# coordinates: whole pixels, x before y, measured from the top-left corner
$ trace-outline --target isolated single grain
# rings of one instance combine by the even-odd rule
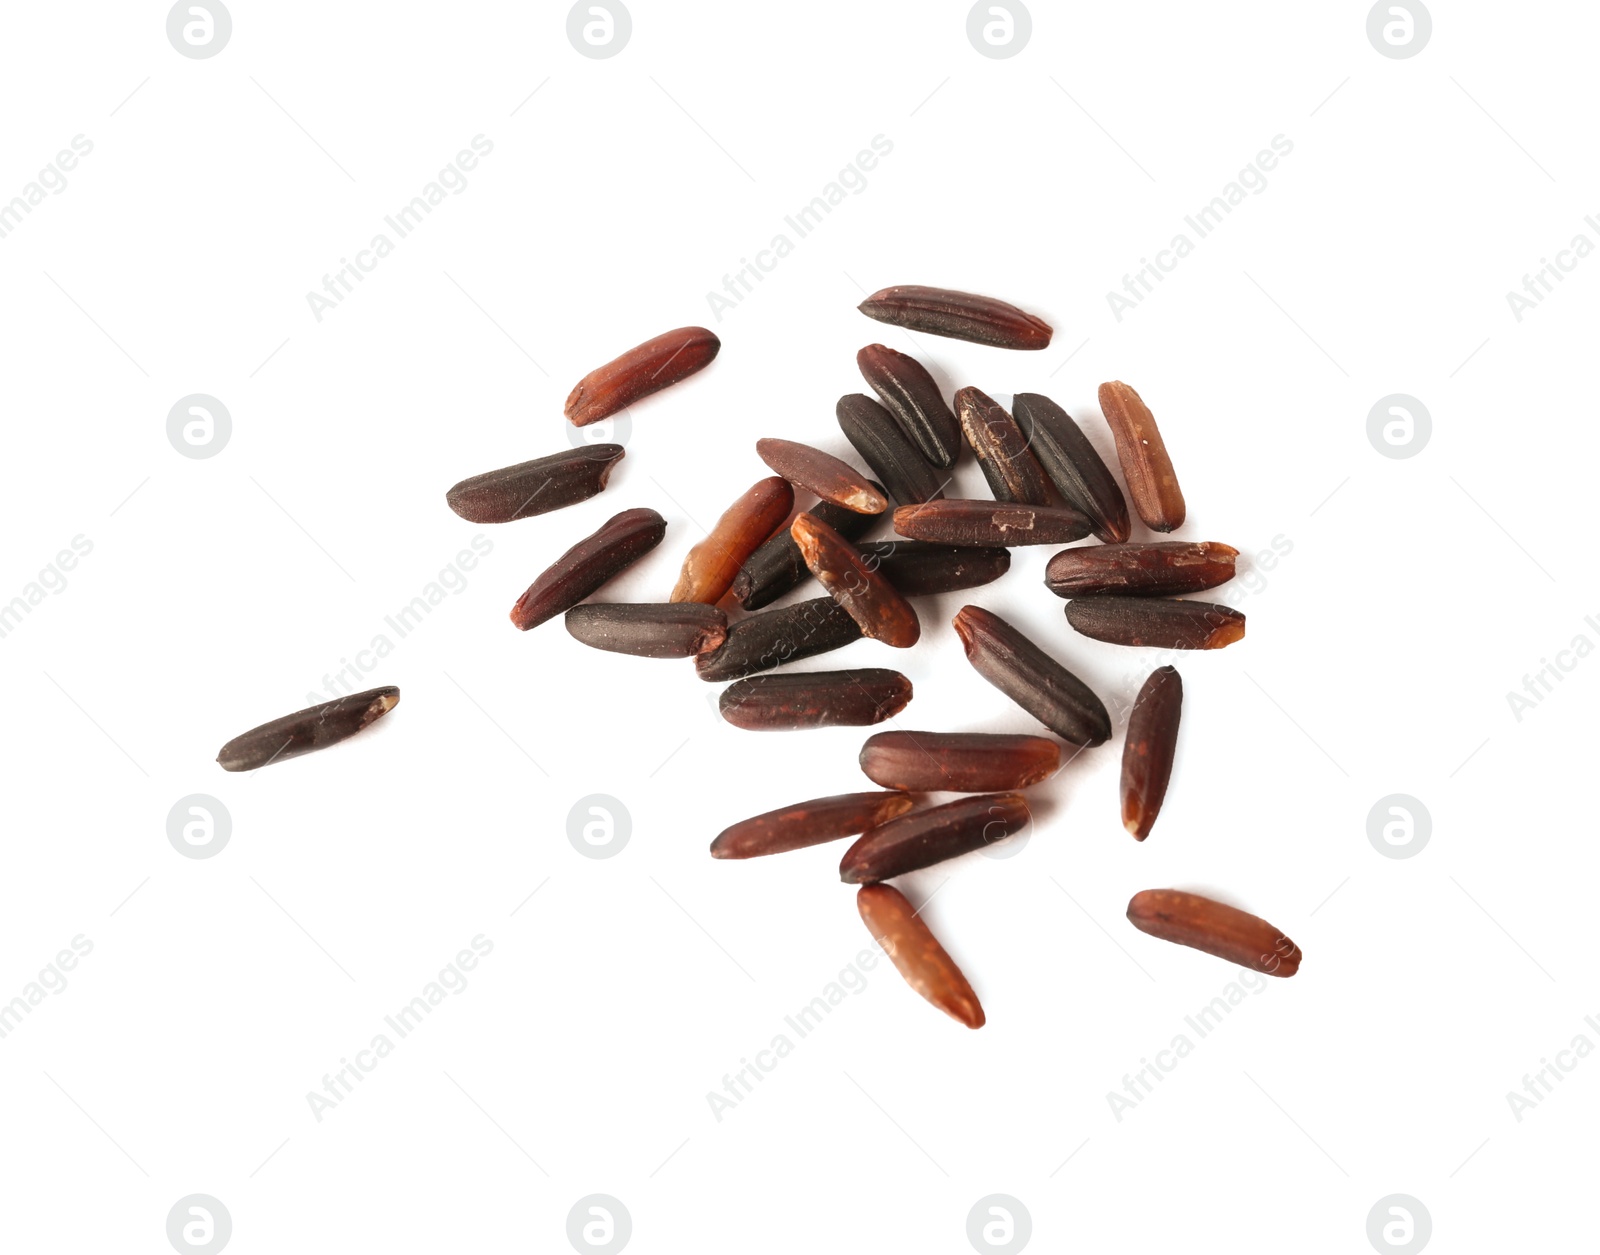
[[[982,547],[1070,543],[1088,536],[1092,527],[1087,517],[1072,507],[998,503],[974,499],[943,499],[922,504],[897,507],[892,518],[895,531],[903,536],[955,545]]]
[[[902,791],[870,791],[818,798],[767,812],[727,827],[711,844],[710,853],[718,859],[740,859],[768,855],[809,847],[863,832],[910,810],[915,800]]]
[[[1140,689],[1131,712],[1125,737],[1121,775],[1122,824],[1138,840],[1143,841],[1149,834],[1160,811],[1171,776],[1182,707],[1183,686],[1180,674],[1171,666],[1156,668]]]
[[[1164,596],[1206,590],[1233,579],[1237,549],[1217,542],[1163,542],[1150,544],[1111,544],[1068,549],[1054,556],[1047,565],[1045,583],[1052,592],[1067,598],[1099,594],[1131,596]]]
[[[683,327],[662,334],[633,348],[612,361],[589,373],[574,387],[565,404],[565,415],[575,426],[585,426],[611,416],[639,400],[700,371],[715,358],[721,345],[717,335],[702,327]]]
[[[865,886],[858,891],[858,910],[871,935],[889,957],[909,986],[927,1001],[970,1029],[982,1028],[986,1015],[969,983],[906,898],[892,886],[878,884]]]
[[[1151,411],[1132,387],[1119,381],[1101,384],[1099,391],[1101,408],[1114,436],[1122,469],[1135,509],[1145,524],[1155,531],[1170,532],[1182,524],[1186,515],[1185,501],[1162,437]]]
[[[1093,522],[1095,536],[1108,543],[1122,543],[1130,537],[1130,520],[1126,501],[1112,473],[1076,422],[1059,405],[1041,394],[1020,393],[1012,397],[1012,415],[1033,453],[1065,501],[1088,515]]]
[[[596,444],[562,451],[542,458],[474,476],[456,483],[447,493],[447,503],[457,515],[474,523],[501,523],[545,513],[589,499],[604,489],[617,462],[625,456],[623,446],[615,444]]]
[[[1081,634],[1112,644],[1177,649],[1220,649],[1245,637],[1246,617],[1240,612],[1222,605],[1188,600],[1098,595],[1070,600],[1064,610],[1069,623]]]
[[[830,595],[853,617],[865,635],[897,648],[910,648],[920,638],[920,623],[914,609],[886,578],[864,560],[859,551],[826,524],[804,512],[795,519],[790,531],[807,565]]]
[[[707,537],[690,550],[670,599],[675,602],[694,601],[715,604],[729,589],[740,568],[757,548],[783,524],[793,506],[793,490],[788,481],[780,477],[771,477],[757,482],[722,515]]]
[[[825,500],[862,514],[875,515],[887,509],[888,500],[874,483],[841,459],[806,445],[787,440],[764,438],[757,441],[757,453],[771,469],[797,487],[803,487]]]
[[[1159,938],[1196,949],[1238,965],[1270,975],[1288,977],[1297,973],[1302,957],[1299,947],[1267,921],[1231,906],[1200,895],[1178,890],[1145,890],[1133,896],[1127,910],[1128,919],[1142,931]]]
[[[1078,678],[1007,621],[982,607],[967,605],[952,620],[970,663],[983,677],[1063,739],[1078,745],[1099,745],[1111,736],[1111,718],[1102,701]]]
[[[590,603],[572,607],[566,612],[565,623],[570,634],[584,644],[606,651],[651,658],[678,658],[700,655],[720,647],[727,637],[726,615],[717,607],[695,602],[675,603]]]
[[[719,699],[720,712],[726,721],[745,730],[791,730],[838,726],[869,726],[898,714],[912,698],[911,680],[896,671],[870,668],[853,671],[787,673],[760,675],[737,681],[724,690]]]
[[[962,440],[959,424],[929,371],[916,359],[880,344],[872,344],[858,351],[857,364],[863,376],[899,424],[903,432],[933,465],[942,469],[953,466],[959,455]]]
[[[888,287],[871,295],[857,307],[866,315],[879,321],[919,331],[996,347],[1025,350],[1041,350],[1049,346],[1053,329],[1041,319],[1001,300],[958,291],[917,285]]]
[[[397,687],[385,686],[345,696],[271,720],[228,741],[218,753],[217,762],[228,772],[246,771],[322,749],[352,736],[392,710],[398,704],[400,692]]]
[[[1022,789],[1052,776],[1060,764],[1060,747],[1048,738],[1027,735],[893,731],[875,734],[866,741],[858,759],[865,776],[884,787],[920,792],[935,791],[986,793]]]
[[[516,627],[525,631],[567,611],[649,552],[662,540],[666,527],[665,519],[653,509],[643,508],[620,512],[590,536],[572,547],[534,581],[513,606],[509,616]]]

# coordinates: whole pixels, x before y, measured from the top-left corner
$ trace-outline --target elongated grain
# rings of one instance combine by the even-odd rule
[[[575,426],[585,426],[611,416],[639,400],[665,388],[701,370],[715,358],[721,346],[717,335],[702,327],[683,327],[655,336],[588,374],[574,387],[565,404],[565,415]]]
[[[595,444],[563,451],[524,463],[473,476],[456,483],[447,493],[447,503],[457,515],[474,523],[500,523],[542,514],[589,499],[604,489],[615,466],[625,456],[623,447],[616,444]]]
[[[826,590],[851,615],[865,635],[897,648],[909,648],[920,639],[920,623],[913,607],[876,568],[876,564],[869,564],[849,542],[814,516],[802,512],[793,522],[790,531],[807,565]]]
[[[728,591],[741,566],[786,520],[793,506],[793,490],[787,480],[775,476],[757,482],[722,515],[707,537],[690,550],[670,599],[675,602],[694,601],[714,604]]]
[[[818,798],[773,810],[729,826],[710,843],[712,857],[724,859],[742,859],[786,852],[856,835],[910,810],[915,799],[900,791],[869,791]]]
[[[963,432],[997,501],[1045,506],[1058,506],[1064,503],[1029,448],[1024,434],[1009,414],[988,396],[976,388],[966,387],[955,393],[956,411]]]
[[[889,885],[866,885],[858,891],[858,910],[869,931],[908,984],[920,996],[968,1028],[979,1029],[985,1024],[985,1014],[970,984],[903,894]]]
[[[764,674],[737,681],[722,692],[719,702],[721,714],[726,721],[745,730],[791,730],[838,726],[870,726],[898,714],[912,698],[912,684],[903,674],[885,669],[862,669],[854,671]]]
[[[867,316],[892,325],[996,347],[1039,351],[1049,346],[1053,329],[1040,318],[998,299],[954,290],[915,285],[884,288],[868,297],[858,308]]]
[[[1082,681],[999,615],[970,604],[957,613],[953,622],[971,665],[990,683],[1063,739],[1078,745],[1099,745],[1110,737],[1111,719],[1102,701]]]
[[[877,563],[879,569],[902,594],[909,596],[936,594],[981,586],[997,580],[1009,570],[1011,558],[1008,549],[989,547],[963,547],[908,540],[871,542],[860,547],[864,559]]]
[[[849,441],[893,499],[898,504],[918,503],[942,496],[947,477],[922,455],[917,448],[903,433],[888,410],[864,394],[851,394],[840,398],[836,408],[837,422]]]
[[[862,375],[897,421],[902,431],[934,466],[943,469],[952,467],[959,456],[962,440],[959,424],[929,371],[916,359],[880,344],[872,344],[858,351],[857,363]]]
[[[1125,498],[1112,473],[1076,422],[1056,403],[1041,394],[1020,393],[1012,397],[1012,413],[1032,452],[1065,501],[1090,517],[1097,538],[1108,543],[1124,543],[1130,536],[1130,518]]]
[[[1098,595],[1074,598],[1064,607],[1068,622],[1081,634],[1112,644],[1173,649],[1219,649],[1240,640],[1245,636],[1246,616],[1228,606],[1189,600]]]
[[[1119,381],[1101,384],[1099,391],[1100,405],[1114,436],[1125,480],[1136,511],[1148,527],[1158,532],[1170,532],[1182,524],[1186,516],[1185,501],[1162,437],[1151,411],[1132,387]]]
[[[572,547],[534,581],[513,606],[509,616],[516,627],[525,631],[567,611],[652,550],[662,539],[667,525],[661,515],[652,509],[642,508],[620,512],[590,536]]]
[[[1023,830],[1032,820],[1025,800],[1016,793],[991,793],[909,813],[867,831],[847,850],[840,863],[840,879],[847,883],[876,883],[985,847]]]
[[[1165,596],[1207,590],[1234,578],[1237,549],[1217,542],[1163,542],[1151,544],[1128,544],[1079,547],[1056,554],[1047,565],[1045,582],[1052,592],[1067,598],[1100,594],[1131,596]]]
[[[757,441],[757,453],[771,469],[797,487],[805,488],[824,500],[862,514],[873,515],[883,512],[888,506],[887,499],[875,484],[842,460],[815,448],[788,440],[764,438]]]
[[[1299,947],[1275,927],[1259,917],[1201,895],[1172,889],[1142,891],[1131,898],[1126,917],[1140,930],[1161,939],[1183,945],[1269,975],[1289,978],[1298,971],[1302,956]]]
[[[596,649],[648,658],[676,658],[697,656],[718,648],[725,642],[727,631],[726,615],[717,607],[695,602],[675,603],[587,603],[567,610],[564,623],[572,637]]]
[[[398,704],[400,692],[395,686],[385,686],[345,696],[268,721],[228,741],[219,752],[217,760],[224,770],[235,772],[251,770],[328,747],[352,736],[386,714]]]
[[[1143,841],[1151,831],[1162,806],[1170,780],[1181,716],[1183,689],[1181,677],[1173,666],[1158,667],[1140,689],[1130,715],[1124,743],[1121,777],[1122,823],[1137,840]]]
[[[937,791],[986,793],[1016,790],[1038,783],[1052,775],[1060,766],[1060,749],[1056,741],[1036,736],[1002,734],[894,731],[875,734],[866,741],[858,759],[865,776],[884,787],[920,792]]]
[[[724,645],[695,659],[696,671],[701,679],[716,682],[734,680],[843,647],[863,638],[857,622],[831,597],[821,597],[751,615],[730,625]]]
[[[1071,507],[1008,504],[972,499],[944,499],[915,505],[898,507],[893,514],[893,529],[902,536],[960,546],[991,547],[1070,543],[1088,536],[1092,526],[1086,515]]]

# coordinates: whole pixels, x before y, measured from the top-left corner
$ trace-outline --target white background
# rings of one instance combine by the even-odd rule
[[[1586,261],[1519,323],[1505,298],[1600,210],[1590,122],[1593,10],[1435,3],[1432,42],[1412,60],[1374,51],[1363,4],[1034,5],[1032,41],[1012,60],[982,58],[965,37],[965,4],[634,4],[632,42],[608,61],[576,53],[560,5],[350,6],[236,2],[228,47],[203,61],[173,51],[161,4],[9,7],[0,57],[0,198],[14,196],[81,133],[94,151],[0,243],[6,455],[0,462],[0,601],[21,593],[77,534],[94,548],[0,644],[8,727],[0,999],[15,997],[80,933],[94,949],[0,1044],[8,1244],[16,1249],[165,1252],[168,1208],[192,1192],[226,1204],[236,1250],[563,1250],[571,1205],[605,1192],[632,1214],[631,1250],[964,1250],[971,1205],[998,1192],[1026,1206],[1037,1250],[1365,1251],[1368,1209],[1393,1192],[1426,1205],[1437,1251],[1550,1248],[1581,1224],[1600,1064],[1583,1060],[1519,1122],[1505,1096],[1581,1033],[1597,1044],[1587,706],[1600,663],[1584,661],[1519,721],[1505,697],[1581,632],[1593,642],[1591,353],[1600,261]],[[752,863],[713,862],[705,846],[724,825],[777,804],[859,788],[859,729],[757,735],[724,726],[691,666],[590,652],[553,622],[523,636],[505,615],[533,575],[617,510],[650,505],[669,519],[665,543],[602,597],[660,599],[704,525],[765,471],[752,444],[774,434],[848,454],[831,412],[873,340],[922,356],[943,386],[1049,393],[1111,451],[1093,397],[1103,379],[1133,382],[1160,420],[1191,508],[1179,537],[1293,551],[1227,593],[1250,618],[1243,643],[1177,661],[1187,686],[1179,761],[1163,816],[1143,846],[1117,823],[1118,736],[1031,792],[1039,822],[1015,858],[967,857],[906,879],[989,1013],[979,1033],[941,1017],[882,965],[720,1122],[706,1099],[869,943],[830,846]],[[562,400],[581,374],[650,335],[691,322],[714,326],[724,347],[710,370],[634,408],[627,455],[602,498],[530,521],[475,528],[444,507],[456,479],[567,447]],[[948,620],[968,600],[1014,618],[1116,706],[1132,699],[1154,656],[1077,637],[1042,584],[1043,549],[990,588],[923,601],[924,643],[905,655],[867,641],[807,666],[900,666],[917,686],[902,729],[1038,730],[964,663]],[[1270,918],[1304,948],[1301,974],[1249,997],[1120,1121],[1106,1100],[1235,976],[1227,964],[1138,934],[1122,917],[1132,892],[1171,885],[1210,891]],[[399,684],[404,700],[378,728],[329,752],[233,777],[212,762],[226,738],[301,705],[480,534],[493,550],[365,682]],[[999,294],[1054,325],[1050,349],[1027,355],[897,332],[854,311],[865,292],[903,282]],[[1135,310],[1117,321],[1105,297],[1280,134],[1293,154]],[[480,133],[494,145],[467,181],[320,323],[305,298]],[[305,1098],[481,933],[494,947],[456,993],[319,1123]],[[880,134],[893,153],[720,322],[706,297]],[[228,406],[233,438],[213,459],[182,458],[165,436],[172,403],[200,391]],[[233,836],[213,859],[181,858],[166,837],[168,809],[192,792],[225,804]],[[1367,411],[1392,392],[1420,398],[1434,423],[1421,454],[1395,461],[1368,443]],[[1414,859],[1383,858],[1367,839],[1368,810],[1392,792],[1422,801],[1434,835]],[[583,858],[566,837],[568,809],[592,792],[623,803],[633,835],[613,859]]]

